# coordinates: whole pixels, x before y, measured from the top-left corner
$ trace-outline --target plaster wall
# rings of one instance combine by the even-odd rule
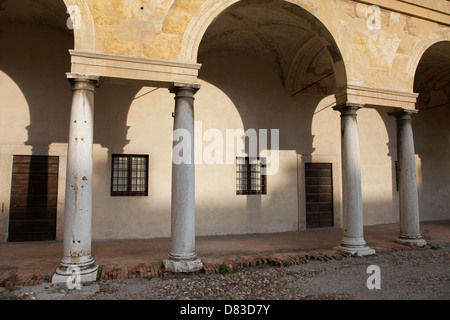
[[[59,156],[58,196],[57,213],[57,229],[60,235],[63,227],[65,188],[65,176],[66,166],[68,125],[71,100],[71,89],[64,72],[70,68],[69,54],[67,50],[73,43],[73,39],[68,35],[46,27],[17,24],[1,24],[0,29],[0,107],[1,111],[0,126],[0,241],[6,241],[8,232],[12,167],[14,155],[22,155]]]
[[[439,86],[439,82],[436,82],[437,86],[428,93],[430,98],[425,105],[418,105],[421,111],[413,117],[412,123],[415,140],[416,164],[418,168],[419,209],[421,219],[434,220],[448,219],[450,212],[450,124],[448,120],[450,116],[449,98]]]
[[[202,66],[198,75],[202,87],[196,95],[195,108],[195,119],[205,133],[209,129],[217,129],[224,135],[225,129],[280,129],[280,169],[277,174],[268,177],[267,195],[253,196],[239,196],[235,194],[235,165],[202,164],[196,165],[196,222],[198,235],[207,235],[290,231],[303,230],[305,215],[302,193],[304,186],[301,172],[305,161],[325,161],[333,163],[335,199],[335,225],[340,226],[340,126],[339,113],[332,110],[334,96],[302,94],[291,97],[281,84],[275,72],[260,59],[225,50],[207,52],[198,58]],[[150,238],[170,236],[171,154],[174,100],[167,89],[132,85],[105,83],[98,89],[95,98],[93,239]],[[14,154],[60,155],[60,174],[58,196],[57,238],[62,239],[64,206],[66,147],[71,99],[71,88],[65,76],[70,67],[68,50],[74,40],[66,34],[46,27],[2,24],[0,36],[0,91],[2,116],[0,120],[0,200],[2,207],[0,215],[0,240],[5,241],[7,236],[12,158]],[[364,219],[365,225],[398,221],[398,196],[395,190],[394,160],[396,156],[395,119],[385,112],[372,109],[361,109],[358,113],[361,153]],[[448,218],[448,158],[448,107],[419,113],[414,120],[420,193],[421,221]],[[149,154],[149,197],[110,197],[111,155],[115,153]],[[433,105],[448,101],[440,92],[434,92],[432,96]],[[203,140],[203,148],[210,143]]]

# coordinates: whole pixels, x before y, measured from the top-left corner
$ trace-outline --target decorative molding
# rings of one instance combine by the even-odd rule
[[[381,88],[376,88],[353,85],[348,85],[335,90],[336,104],[337,105],[344,103],[358,104],[362,104],[366,107],[381,108],[392,108],[411,109],[415,109],[415,105],[417,100],[418,95],[417,93],[398,91]]]
[[[447,15],[450,13],[443,8],[436,5],[436,3],[431,2],[428,0],[396,0],[401,2],[408,3],[415,6],[425,8],[432,11],[443,13]],[[449,10],[450,8],[450,3],[443,3],[443,6],[446,6]]]
[[[164,87],[168,87],[175,82],[192,83],[197,83],[198,71],[202,65],[195,63],[169,61],[127,56],[109,54],[92,51],[70,50],[72,66],[71,73],[76,74],[89,76],[93,75],[102,78],[102,83],[106,79],[115,79],[142,82],[145,85]]]
[[[416,114],[420,111],[418,110],[406,109],[402,109],[400,110],[396,110],[392,112],[389,112],[388,114],[395,117],[399,120],[411,120],[411,116],[414,114]]]
[[[376,5],[385,9],[392,11],[397,12],[414,17],[421,19],[430,21],[442,24],[450,27],[450,14],[436,7],[428,0],[425,6],[424,1],[414,0],[395,0],[397,1],[389,0],[354,0],[355,2],[359,2],[368,5]]]

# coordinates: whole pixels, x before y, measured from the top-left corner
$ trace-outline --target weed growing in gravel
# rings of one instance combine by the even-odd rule
[[[223,263],[220,265],[219,266],[218,273],[221,274],[231,274],[232,272],[230,268],[227,264]]]
[[[273,266],[276,266],[277,264],[274,260],[270,260],[270,259],[266,262],[269,262],[267,263]]]

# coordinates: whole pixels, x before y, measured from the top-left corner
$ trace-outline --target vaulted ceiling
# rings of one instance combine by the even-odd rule
[[[73,34],[72,30],[67,27],[66,22],[69,16],[66,12],[66,7],[63,0],[0,0],[0,23],[11,23],[34,24],[38,24],[59,30],[68,34],[71,35]]]
[[[294,93],[300,90],[311,91],[311,84],[321,79],[324,79],[315,85],[321,91],[325,90],[329,94],[334,84],[333,69],[332,64],[334,59],[340,59],[339,54],[333,45],[326,47],[331,37],[323,26],[309,13],[297,6],[284,1],[274,0],[255,0],[251,1],[241,1],[220,15],[210,26],[204,36],[199,49],[199,55],[211,50],[235,50],[264,59],[277,73],[282,83],[289,91]]]

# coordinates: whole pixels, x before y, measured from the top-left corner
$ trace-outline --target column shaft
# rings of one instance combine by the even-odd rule
[[[392,114],[396,117],[397,125],[397,146],[398,168],[399,200],[400,224],[400,231],[397,242],[413,245],[423,246],[427,243],[421,238],[419,223],[419,210],[417,184],[415,159],[414,142],[411,119],[412,111],[405,110]]]
[[[375,254],[374,250],[367,247],[363,235],[363,216],[362,195],[361,176],[359,143],[356,111],[362,106],[347,104],[342,104],[333,108],[341,112],[341,139],[342,173],[343,217],[343,237],[338,248],[345,251],[362,255]]]
[[[67,163],[64,229],[64,254],[61,264],[53,278],[53,282],[64,282],[75,273],[81,281],[92,281],[96,279],[97,269],[91,254],[92,188],[93,166],[93,130],[94,94],[95,82],[85,78],[75,78],[73,88],[73,96],[71,112]]]
[[[174,135],[172,161],[172,187],[171,220],[171,230],[172,246],[169,258],[165,262],[165,267],[167,271],[174,272],[191,272],[200,270],[203,266],[195,251],[195,174],[194,151],[194,95],[199,88],[189,86],[174,86],[170,91],[175,94]],[[180,142],[175,140],[179,138]]]

